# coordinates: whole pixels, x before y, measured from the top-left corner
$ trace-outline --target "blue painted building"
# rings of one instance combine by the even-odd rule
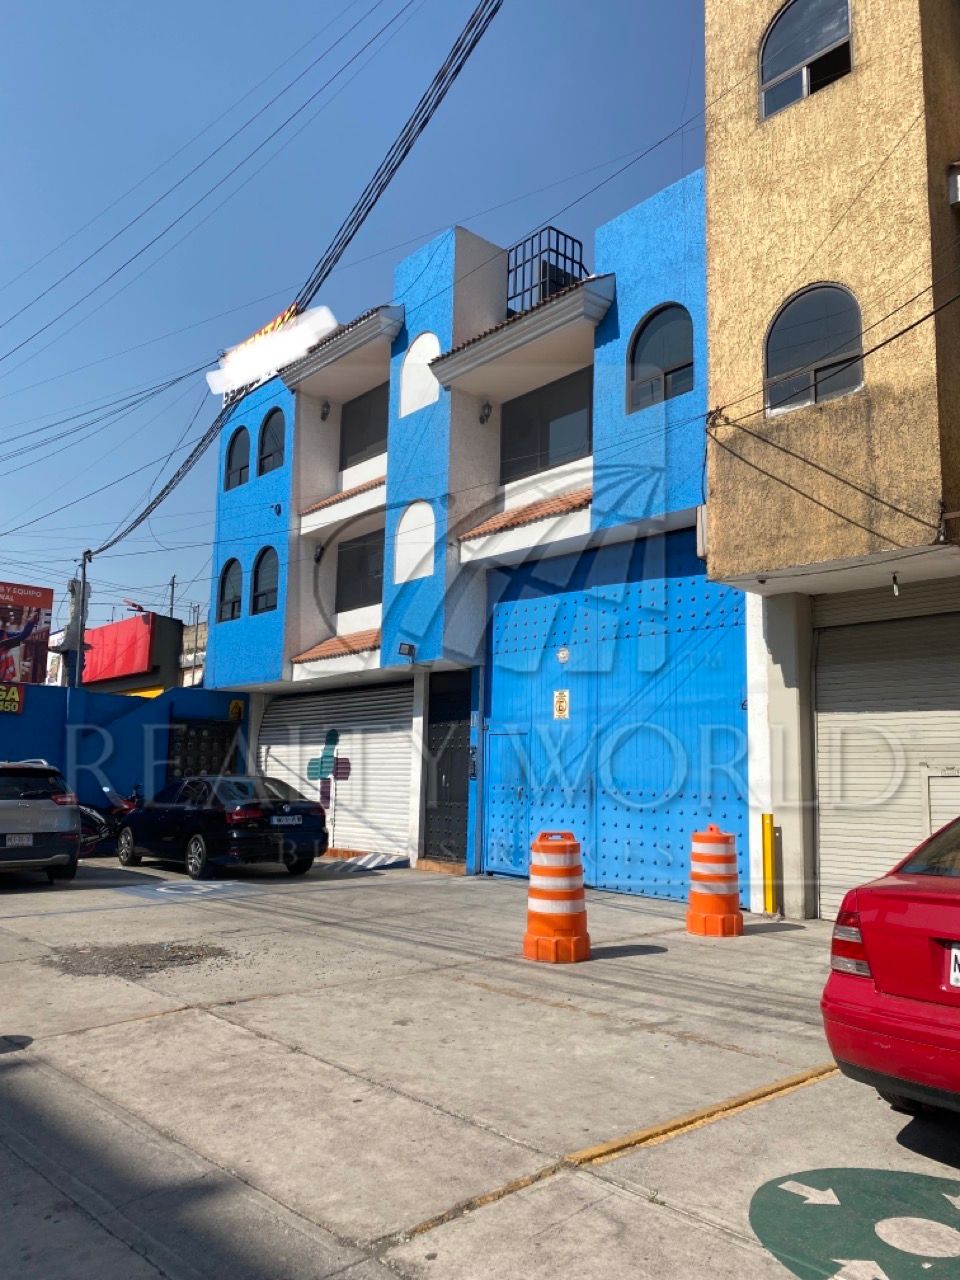
[[[594,255],[553,227],[507,250],[455,227],[398,264],[392,301],[346,323],[238,404],[222,440],[215,585],[208,663],[212,684],[251,692],[256,764],[320,795],[330,809],[334,846],[459,862],[469,871],[526,875],[529,843],[542,827],[572,829],[582,841],[588,884],[670,898],[684,894],[690,832],[712,819],[737,834],[747,895],[746,652],[742,596],[708,581],[698,548],[707,386],[704,184],[697,172],[598,230]],[[285,427],[282,459],[261,475],[259,432],[280,413]],[[247,475],[232,455],[238,424],[252,432]],[[259,555],[275,550],[274,587],[256,582]]]

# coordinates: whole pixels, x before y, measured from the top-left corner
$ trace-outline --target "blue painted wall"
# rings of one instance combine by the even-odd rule
[[[708,581],[696,552],[694,531],[685,531],[491,573],[486,709],[483,866],[488,871],[525,876],[530,842],[542,830],[572,830],[581,842],[588,885],[680,900],[687,895],[690,835],[712,820],[737,837],[744,901],[749,887],[746,749],[746,668],[743,594]],[[554,718],[554,694],[561,689],[569,694],[569,720]]]
[[[204,683],[212,689],[277,680],[282,677],[287,594],[290,528],[298,526],[298,514],[292,510],[292,470],[294,451],[294,396],[277,377],[251,393],[240,402],[221,431],[218,470],[218,490],[211,591],[209,636]],[[266,546],[273,546],[279,558],[278,609],[255,616],[251,614],[252,570],[258,554]],[[283,410],[285,421],[285,464],[264,476],[256,475],[259,434],[264,418],[274,407]],[[216,621],[220,575],[227,562],[236,557],[244,571],[242,617],[225,623]],[[236,429],[243,424],[251,436],[251,476],[247,483],[229,491],[223,490],[227,450]]]
[[[234,695],[196,688],[170,690],[156,699],[96,693],[60,687],[31,686],[26,689],[22,714],[0,716],[0,759],[45,758],[62,770],[84,804],[103,804],[102,786],[108,784],[124,795],[138,784],[148,799],[165,784],[170,721],[227,721]],[[238,726],[238,746],[246,756],[246,698],[241,696],[245,721]]]
[[[392,348],[384,583],[382,665],[396,665],[399,642],[415,643],[418,662],[436,661],[443,653],[445,609],[445,576],[444,549],[447,541],[450,431],[450,394],[441,388],[439,401],[403,418],[398,415],[402,365],[409,347],[424,331],[436,334],[443,352],[453,345],[453,288],[456,252],[456,233],[451,229],[400,263],[395,274],[395,301],[405,306],[405,323]],[[406,583],[394,585],[395,534],[398,522],[409,503],[419,500],[431,502],[436,520],[436,548],[433,575]]]
[[[596,332],[594,395],[594,477],[593,528],[598,529],[696,507],[702,500],[705,416],[707,408],[706,238],[704,175],[702,169],[659,193],[599,229],[596,238],[596,272],[617,274],[616,299]],[[627,412],[627,362],[632,339],[639,323],[654,310],[668,301],[685,305],[694,322],[695,388],[687,394],[634,413]]]

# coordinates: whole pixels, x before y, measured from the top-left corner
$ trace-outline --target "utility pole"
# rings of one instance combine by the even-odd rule
[[[176,585],[176,576],[175,574],[171,577],[170,586],[170,594],[169,615],[172,619],[174,616],[175,587]]]
[[[198,652],[198,638],[200,614],[200,604],[191,607],[191,613],[193,614],[195,609],[194,624],[193,668],[192,675],[192,682],[194,686],[198,683],[197,678]]]
[[[79,688],[82,684],[85,653],[85,634],[87,619],[87,565],[92,561],[93,555],[90,549],[84,551],[81,559],[80,580],[79,637],[76,659],[74,666],[75,680],[75,687]]]

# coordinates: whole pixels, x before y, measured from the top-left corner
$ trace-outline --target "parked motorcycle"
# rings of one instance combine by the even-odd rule
[[[82,856],[109,855],[116,852],[116,839],[128,814],[143,801],[140,786],[135,784],[128,796],[122,796],[110,786],[104,786],[103,790],[106,803],[103,808],[83,805],[79,806],[80,811]]]

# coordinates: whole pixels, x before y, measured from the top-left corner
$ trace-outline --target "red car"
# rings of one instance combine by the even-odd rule
[[[844,898],[833,932],[831,970],[821,1001],[826,1036],[837,1063],[844,1075],[872,1086],[895,1108],[913,1113],[928,1105],[960,1112],[960,822],[959,818],[924,842],[886,877],[851,891]]]

